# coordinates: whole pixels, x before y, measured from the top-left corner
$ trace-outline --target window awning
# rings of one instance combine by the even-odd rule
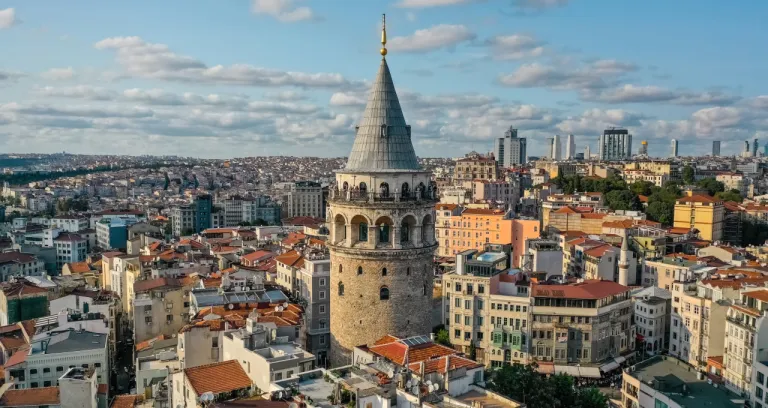
[[[554,372],[557,374],[565,374],[570,375],[575,377],[590,378],[601,378],[600,369],[596,367],[584,367],[578,366],[558,365],[554,365]]]
[[[618,364],[615,360],[601,366],[599,370],[605,373],[609,372],[619,367],[619,362]]]

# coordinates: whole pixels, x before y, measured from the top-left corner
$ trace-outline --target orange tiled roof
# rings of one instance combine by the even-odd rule
[[[25,362],[27,357],[29,353],[29,347],[22,347],[13,354],[7,361],[5,365],[5,368],[11,367]]]
[[[59,394],[59,387],[45,387],[41,388],[21,389],[7,389],[0,399],[0,406],[21,407],[28,407],[47,405],[58,405],[60,401]]]
[[[755,309],[750,308],[737,305],[731,305],[731,307],[743,313],[748,314],[754,317],[760,317],[760,312]]]
[[[714,203],[720,201],[711,196],[698,194],[694,194],[694,195],[681,198],[677,200],[677,203],[693,203],[697,202],[704,203]]]
[[[583,252],[585,253],[583,254],[595,257],[601,257],[605,255],[608,251],[612,250],[613,246],[609,245],[610,244],[607,244],[592,248]]]
[[[758,290],[746,292],[742,292],[742,295],[751,298],[765,302],[768,302],[768,289],[760,289],[762,290]]]
[[[241,256],[241,260],[243,259],[248,261],[251,262],[264,259],[269,257],[273,257],[274,253],[270,251],[263,250],[260,250]]]
[[[569,206],[565,206],[555,211],[554,213],[563,214],[574,214],[579,213],[571,207]]]
[[[170,339],[170,337],[163,334],[156,337],[136,344],[135,348],[137,352],[145,350],[150,348],[154,342],[161,340],[165,340]]]
[[[215,394],[251,387],[252,383],[250,379],[243,369],[238,361],[234,360],[204,365],[191,368],[186,368],[184,372],[191,386],[198,396],[209,391]]]
[[[289,251],[274,258],[276,261],[282,263],[286,265],[291,266],[301,267],[304,263],[299,260],[303,259],[300,253],[296,251]]]
[[[629,291],[629,288],[613,281],[599,280],[585,280],[584,282],[573,284],[547,285],[534,285],[533,297],[548,297],[578,299],[601,299],[609,296],[616,295]]]
[[[86,262],[73,262],[67,264],[71,273],[76,273],[78,274],[87,273],[91,271],[90,265]]]
[[[119,395],[115,397],[112,403],[111,408],[131,408],[137,405],[139,401],[139,395],[125,395]]]
[[[424,364],[424,374],[428,374],[436,372],[445,374],[450,370],[454,370],[460,368],[473,369],[482,367],[482,365],[472,360],[462,357],[454,355],[447,355],[443,357],[432,358],[423,362]],[[409,363],[409,369],[415,373],[421,373],[421,362]]]
[[[370,351],[389,360],[398,365],[402,366],[407,362],[408,364],[415,363],[441,356],[457,354],[455,350],[451,348],[431,342],[426,343],[414,346],[408,346],[399,339],[388,343],[375,344],[369,347]]]
[[[461,215],[475,215],[498,216],[502,216],[506,213],[502,210],[494,209],[478,209],[470,208],[463,211]]]

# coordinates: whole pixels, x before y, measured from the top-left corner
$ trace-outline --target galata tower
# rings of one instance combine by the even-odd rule
[[[386,30],[383,26],[382,33],[381,63],[370,93],[346,166],[336,172],[336,184],[331,191],[327,220],[330,227],[331,283],[330,304],[331,322],[331,361],[334,367],[352,363],[352,350],[355,346],[370,344],[388,334],[399,336],[425,335],[431,332],[433,269],[433,254],[437,244],[435,238],[435,206],[437,192],[430,173],[420,167],[413,148],[411,127],[406,123],[386,60]]]

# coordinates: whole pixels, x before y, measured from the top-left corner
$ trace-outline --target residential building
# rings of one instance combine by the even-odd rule
[[[195,230],[196,211],[194,207],[190,205],[182,205],[172,209],[171,215],[171,219],[173,234],[175,236],[180,236],[191,235]]]
[[[177,338],[160,336],[151,340],[147,346],[137,344],[135,367],[135,380],[138,393],[148,398],[158,398],[162,395],[156,395],[153,391],[153,385],[160,381],[165,382],[171,373],[179,371],[182,368],[176,352],[177,344]],[[206,350],[198,350],[202,355]]]
[[[495,149],[494,153],[499,166],[506,168],[518,166],[527,163],[527,139],[518,137],[518,130],[511,126],[505,133],[504,137],[496,140]]]
[[[180,280],[173,278],[154,278],[156,279],[140,280],[133,283],[133,290],[134,322],[133,329],[136,343],[161,335],[166,335],[170,336],[177,333],[185,325],[189,310],[188,302],[185,296],[185,289]]]
[[[637,292],[632,295],[634,302],[634,319],[636,327],[636,334],[637,340],[640,344],[642,352],[652,356],[661,353],[668,348],[669,340],[669,332],[671,305],[672,295],[670,291],[656,287],[650,287]]]
[[[104,219],[122,219],[126,225],[131,225],[140,222],[148,221],[146,215],[143,211],[127,210],[123,211],[119,210],[105,210],[107,211],[98,212],[91,216],[90,223],[91,228],[95,229],[97,223]]]
[[[586,280],[573,284],[535,284],[532,291],[533,305],[531,332],[531,357],[537,361],[554,362],[556,372],[559,366],[580,365],[578,372],[580,376],[599,377],[601,372],[609,373],[616,369],[635,348],[635,327],[632,320],[633,312],[629,288],[611,281]]]
[[[233,227],[239,225],[243,220],[243,204],[246,200],[245,198],[239,195],[228,196],[223,202],[224,216],[224,227]]]
[[[524,271],[532,273],[539,272],[545,272],[547,277],[554,275],[562,275],[563,255],[563,251],[558,241],[554,240],[536,239],[528,239],[526,242],[527,251],[522,257],[519,267]]]
[[[752,408],[765,408],[768,404],[768,400],[766,400],[766,396],[768,396],[768,384],[766,384],[766,378],[768,378],[768,361],[764,360],[765,356],[765,352],[756,352],[754,358],[751,382],[753,386],[750,391],[750,403]]]
[[[714,387],[708,378],[701,375],[697,369],[671,356],[656,356],[635,364],[628,370],[624,370],[622,374],[622,406],[629,408],[678,408],[712,406],[727,408],[741,408],[745,406],[738,396],[721,387]]]
[[[241,364],[243,370],[257,388],[261,390],[268,390],[271,382],[291,377],[295,374],[313,369],[315,361],[315,356],[303,350],[298,344],[290,342],[284,337],[277,336],[275,323],[260,323],[255,316],[248,318],[244,328],[224,333],[223,340],[222,360],[235,360]]]
[[[598,143],[599,153],[599,159],[603,161],[622,160],[631,158],[632,154],[632,135],[625,129],[612,128],[604,130],[603,134],[600,135]]]
[[[640,181],[644,181],[649,182],[659,187],[661,187],[669,181],[670,179],[669,175],[665,174],[657,174],[649,170],[638,169],[636,170],[624,170],[622,176],[628,185]]]
[[[284,218],[305,216],[317,218],[324,218],[324,211],[325,204],[323,198],[323,192],[320,183],[309,181],[298,181],[300,182],[290,183],[285,186],[282,197],[282,209]]]
[[[276,282],[285,288],[305,304],[304,319],[304,324],[302,328],[301,345],[309,352],[317,356],[317,364],[325,367],[330,349],[330,275],[331,265],[329,253],[323,248],[318,249],[308,249],[301,253],[294,251],[289,251],[276,257],[277,271],[277,277]]]
[[[6,282],[12,277],[37,276],[41,275],[45,273],[45,266],[43,262],[34,255],[13,251],[9,252],[0,252],[0,282]]]
[[[695,279],[686,281],[675,281],[672,285],[672,296],[670,324],[670,343],[669,354],[684,361],[693,366],[702,368],[706,367],[707,359],[714,356],[722,356],[724,351],[724,336],[719,331],[725,324],[725,317],[729,305],[727,300],[716,300],[704,291],[699,291]]]
[[[604,206],[603,195],[598,192],[584,192],[586,193],[564,194],[550,194],[546,196],[541,203],[542,219],[542,225],[546,227],[550,224],[550,214],[559,209],[570,206],[575,208],[594,209],[599,209]]]
[[[18,322],[43,317],[49,315],[49,302],[47,290],[27,283],[23,280],[18,280],[11,283],[6,283],[0,286],[0,326],[6,326]]]
[[[252,199],[244,200],[242,204],[242,221],[254,224],[280,225],[281,217],[281,209],[279,205],[271,201],[268,196],[263,195],[259,195]]]
[[[725,324],[725,344],[723,356],[725,370],[724,374],[725,384],[728,389],[739,394],[749,394],[755,388],[752,384],[753,374],[753,364],[756,354],[762,351],[765,344],[765,334],[759,323],[768,309],[768,289],[760,288],[753,288],[742,291],[740,301],[736,304],[731,305],[728,309]]]
[[[58,237],[54,239],[54,245],[56,249],[57,267],[59,270],[67,263],[86,261],[87,251],[87,241],[77,234],[69,233],[63,233],[58,235]]]
[[[180,330],[177,336],[178,344],[177,342],[176,352],[182,369],[215,363],[220,361],[221,355],[221,346],[223,342],[223,333],[228,328],[229,322],[219,319],[211,319],[186,325]]]
[[[66,232],[75,233],[89,228],[89,219],[73,216],[56,216],[50,220],[50,227],[55,228],[62,230]]]
[[[697,229],[701,238],[710,241],[718,241],[722,239],[725,209],[721,200],[710,196],[700,195],[693,195],[681,198],[677,200],[674,208],[674,227],[678,228],[693,229]]]
[[[723,173],[718,173],[715,177],[716,180],[723,183],[726,191],[735,190],[739,191],[742,196],[746,197],[748,193],[749,181],[743,174],[734,172],[721,172]]]
[[[199,233],[204,230],[212,227],[211,222],[211,215],[213,211],[213,200],[211,194],[201,194],[196,196],[194,201],[195,217],[194,228],[196,233]]]
[[[70,407],[97,408],[99,405],[99,387],[97,371],[95,368],[72,367],[62,376],[58,380],[60,395],[60,401],[61,407]],[[103,397],[106,402],[108,396],[104,395]]]
[[[236,396],[250,396],[255,391],[252,382],[237,360],[229,360],[206,365],[187,368],[171,375],[171,407],[199,407],[200,397],[204,394],[212,394],[215,400],[224,400],[231,399]]]
[[[104,218],[96,224],[96,233],[98,246],[103,249],[116,249],[125,250],[127,246],[128,234],[128,226],[123,219],[117,218]]]
[[[56,386],[59,379],[67,369],[80,367],[84,369],[95,369],[98,383],[108,385],[110,374],[108,362],[108,348],[107,335],[82,330],[68,329],[60,331],[52,331],[35,338],[29,348],[20,350],[10,358],[5,367],[6,382],[11,376],[15,379],[15,388],[35,388]]]
[[[456,161],[453,179],[454,185],[460,185],[466,182],[470,182],[476,180],[487,180],[491,181],[499,179],[499,173],[496,160],[492,155],[483,155],[476,152],[470,152],[465,157]]]

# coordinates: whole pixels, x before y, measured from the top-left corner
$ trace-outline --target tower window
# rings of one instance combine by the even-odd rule
[[[338,268],[338,272],[341,273],[343,272],[343,266],[340,264]]]
[[[382,286],[380,289],[380,300],[389,300],[390,296],[390,294],[389,290],[386,286]]]
[[[357,273],[358,275],[362,275],[363,274],[363,270],[362,266],[358,266]]]
[[[406,275],[409,276],[410,276],[410,271],[411,273],[410,267],[407,267],[406,271]]]
[[[339,296],[343,296],[344,294],[344,284],[341,282],[339,282],[338,287],[338,294]]]
[[[382,271],[382,276],[387,276],[387,268],[383,268]]]

